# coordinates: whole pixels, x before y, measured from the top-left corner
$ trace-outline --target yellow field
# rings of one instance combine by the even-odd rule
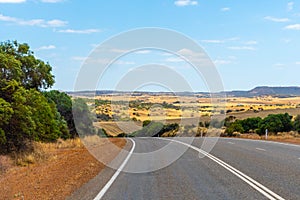
[[[118,117],[118,120],[125,121],[132,119],[139,121],[152,120],[170,120],[180,118],[191,118],[203,116],[209,116],[213,114],[220,114],[223,110],[227,111],[227,115],[234,115],[242,113],[248,114],[251,113],[259,113],[267,110],[288,109],[300,107],[300,97],[286,98],[262,97],[264,98],[226,98],[226,109],[217,105],[212,105],[210,98],[187,97],[165,96],[148,95],[127,97],[127,96],[106,95],[104,96],[97,96],[96,99],[107,100],[112,102],[112,104],[104,104],[99,106],[94,110],[98,114],[105,114],[111,117]],[[150,108],[129,107],[128,102],[148,103],[151,104]],[[179,109],[169,108],[163,108],[162,105],[164,103],[177,107]],[[120,105],[114,102],[123,101]]]
[[[143,120],[151,120],[160,121],[164,123],[181,123],[189,125],[197,125],[198,121],[206,122],[210,121],[212,115],[218,116],[221,114],[226,114],[226,116],[233,116],[239,119],[243,119],[251,117],[265,117],[270,114],[286,113],[286,112],[293,116],[300,114],[300,97],[282,98],[273,97],[243,98],[235,98],[231,97],[227,98],[222,108],[220,105],[212,105],[212,100],[209,98],[205,98],[198,96],[187,96],[181,97],[165,95],[151,95],[135,96],[113,95],[102,95],[88,101],[91,106],[95,100],[107,101],[98,105],[93,111],[97,114],[103,114],[109,116],[111,120],[100,120],[94,124],[96,127],[105,129],[109,135],[115,136],[121,133],[130,133],[141,128]]]

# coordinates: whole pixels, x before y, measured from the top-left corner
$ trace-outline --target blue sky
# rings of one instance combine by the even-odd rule
[[[146,27],[157,27],[171,29],[186,35],[200,44],[215,64],[219,72],[226,90],[234,90],[238,89],[247,90],[259,85],[276,86],[300,86],[300,1],[270,0],[237,1],[231,0],[218,1],[198,0],[152,0],[147,1],[133,0],[129,1],[111,0],[107,1],[101,0],[96,1],[68,0],[0,0],[0,41],[15,40],[29,44],[37,57],[50,63],[53,68],[53,72],[56,78],[56,82],[53,88],[63,90],[72,90],[79,70],[84,60],[96,46],[105,40],[119,33],[132,29]],[[111,72],[114,76],[109,76],[105,79],[107,82],[103,89],[111,89],[119,76],[137,65],[155,59],[178,69],[186,78],[190,80],[195,90],[206,90],[202,83],[187,70],[183,69],[184,63],[171,56],[167,57],[153,53],[147,56],[147,52],[142,52],[137,56],[129,55],[122,58]]]

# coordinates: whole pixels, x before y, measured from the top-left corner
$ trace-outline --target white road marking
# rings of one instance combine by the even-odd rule
[[[253,179],[248,176],[235,168],[216,157],[206,152],[199,148],[186,143],[180,141],[163,138],[159,138],[159,139],[173,141],[189,147],[189,148],[193,149],[206,156],[226,169],[241,179],[266,197],[271,200],[284,200],[284,198],[283,198],[269,189]]]
[[[267,151],[265,149],[259,148],[254,148],[257,150],[262,151]]]
[[[227,142],[230,144],[236,144],[232,142],[231,142]]]
[[[132,141],[133,145],[129,153],[126,158],[123,162],[118,169],[111,178],[101,190],[98,194],[94,199],[95,200],[100,200],[104,195],[116,179],[127,163],[133,152],[135,148],[135,143],[133,139],[129,138],[128,139]]]

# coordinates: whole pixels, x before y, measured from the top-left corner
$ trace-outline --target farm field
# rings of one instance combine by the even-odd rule
[[[118,95],[104,95],[95,97],[87,100],[89,105],[92,106],[94,112],[98,118],[94,125],[99,128],[105,129],[110,136],[115,136],[122,132],[129,133],[141,128],[143,121],[148,120],[161,122],[165,124],[180,123],[192,125],[197,125],[198,121],[205,122],[209,122],[212,115],[219,116],[232,116],[238,119],[244,119],[252,117],[266,117],[270,114],[274,114],[287,113],[294,117],[300,114],[300,97],[292,97],[282,98],[269,96],[249,98],[250,97],[229,97],[220,104],[213,105],[211,99],[200,95],[190,96],[182,96],[158,95],[160,94],[134,96]]]

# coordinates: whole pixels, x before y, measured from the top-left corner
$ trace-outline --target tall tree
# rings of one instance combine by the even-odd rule
[[[54,83],[54,76],[51,74],[52,68],[49,64],[42,61],[34,57],[34,55],[27,43],[20,44],[16,41],[11,42],[9,41],[1,43],[0,48],[1,77],[5,77],[7,81],[11,79],[18,81],[20,81],[21,85],[27,89],[34,88],[38,90],[50,88]]]
[[[32,52],[27,44],[19,44],[16,41],[0,43],[0,152],[22,151],[28,149],[32,141],[53,141],[60,137],[66,138],[69,137],[69,132],[65,121],[57,110],[55,104],[48,101],[42,94],[40,90],[51,87],[54,83],[54,77],[51,73],[51,66],[47,63],[35,58]]]
[[[47,98],[50,103],[55,103],[57,109],[60,114],[64,119],[67,122],[68,128],[72,138],[77,137],[78,135],[75,127],[72,110],[72,101],[71,97],[66,94],[66,93],[55,90],[50,90],[52,91],[47,91],[43,92],[44,96]]]
[[[95,134],[95,130],[93,126],[93,117],[86,103],[83,99],[79,98],[77,98],[73,100],[73,105],[72,109],[74,120],[76,127],[77,132],[80,136],[84,135],[88,135]]]

